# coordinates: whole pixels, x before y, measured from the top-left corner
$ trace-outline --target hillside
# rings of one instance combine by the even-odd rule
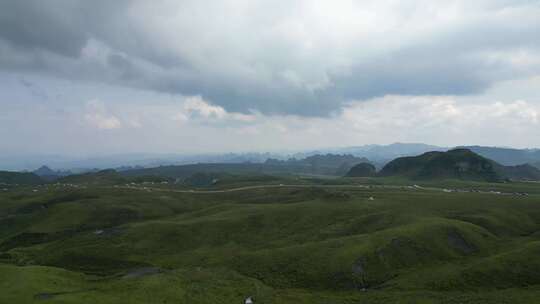
[[[502,181],[504,178],[497,169],[498,165],[492,161],[476,154],[469,150],[465,149],[457,149],[446,152],[431,152],[425,153],[419,156],[398,158],[387,164],[380,172],[380,176],[401,176],[416,179],[457,179],[487,181]]]
[[[476,181],[499,182],[505,180],[540,180],[540,170],[528,164],[513,166],[503,166],[494,161],[479,155],[467,149],[456,149],[446,152],[429,152],[418,156],[398,158],[387,164],[379,173],[380,176],[398,176],[421,180],[434,179],[456,179]]]
[[[9,184],[14,185],[12,184],[25,185],[33,185],[42,184],[44,181],[38,176],[32,173],[18,172],[4,171],[0,171],[0,184]]]

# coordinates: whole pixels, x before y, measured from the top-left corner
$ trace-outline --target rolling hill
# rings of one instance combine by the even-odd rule
[[[434,189],[387,186],[309,184],[303,187],[288,185],[284,179],[274,187],[245,188],[239,192],[185,191],[109,187],[105,184],[78,188],[51,185],[36,193],[23,188],[0,193],[0,303],[177,303],[214,304],[241,303],[248,296],[253,296],[256,303],[276,304],[323,303],[348,304],[416,303],[477,304],[536,303],[540,295],[540,211],[538,186],[527,183],[490,184],[484,183],[462,183],[466,185],[512,192],[529,192],[528,196],[472,192],[446,192]],[[114,172],[101,172],[107,176]]]

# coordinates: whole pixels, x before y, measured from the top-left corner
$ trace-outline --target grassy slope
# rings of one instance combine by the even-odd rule
[[[182,270],[168,271],[149,276],[134,278],[103,278],[99,279],[82,274],[51,267],[34,266],[20,267],[8,265],[0,265],[0,288],[3,292],[0,296],[0,303],[32,303],[36,302],[73,303],[195,303],[235,303],[245,295],[252,293],[260,298],[272,299],[273,295],[271,289],[254,280],[229,271],[221,270],[208,271],[204,270],[196,270],[190,271]]]
[[[361,189],[340,187],[319,189],[275,188],[216,194],[149,192],[101,187],[75,190],[30,192],[26,189],[0,194],[0,260],[0,302],[31,302],[36,294],[47,292],[74,292],[54,296],[56,303],[113,303],[126,298],[132,303],[233,303],[253,294],[260,303],[352,303],[360,300],[369,303],[386,303],[400,299],[401,303],[508,303],[529,303],[539,295],[540,275],[540,207],[538,194],[526,197],[475,193],[445,193],[436,191],[384,188]],[[517,192],[539,188],[536,184],[476,184],[448,181],[434,186],[500,187]],[[134,268],[160,267],[165,272],[133,279],[121,279]],[[346,179],[317,181],[323,183],[394,183],[391,179]],[[364,293],[355,290],[366,286],[370,292]]]

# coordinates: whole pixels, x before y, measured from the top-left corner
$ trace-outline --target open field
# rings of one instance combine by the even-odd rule
[[[379,178],[334,179],[285,177],[250,182],[234,178],[210,188],[192,189],[163,184],[107,185],[52,185],[36,187],[14,187],[0,193],[0,303],[241,303],[250,294],[257,303],[535,303],[540,297],[540,186],[534,183],[489,183],[454,181],[414,183],[403,179]]]

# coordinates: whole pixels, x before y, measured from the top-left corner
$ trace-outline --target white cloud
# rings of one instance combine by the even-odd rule
[[[115,116],[109,113],[108,112],[103,102],[96,100],[92,100],[86,103],[86,112],[84,116],[85,119],[88,124],[96,128],[104,130],[118,129],[118,128],[122,127],[121,121]]]
[[[255,122],[257,119],[257,114],[247,114],[231,112],[226,111],[223,107],[219,106],[213,105],[206,101],[200,96],[194,96],[190,97],[187,97],[183,103],[182,109],[172,117],[173,119],[180,122],[185,122],[190,121],[208,123],[218,123],[229,122],[248,123]]]
[[[184,103],[184,111],[191,117],[201,117],[205,119],[223,119],[227,116],[227,112],[221,107],[212,105],[205,101],[199,96],[193,97],[188,97]]]

